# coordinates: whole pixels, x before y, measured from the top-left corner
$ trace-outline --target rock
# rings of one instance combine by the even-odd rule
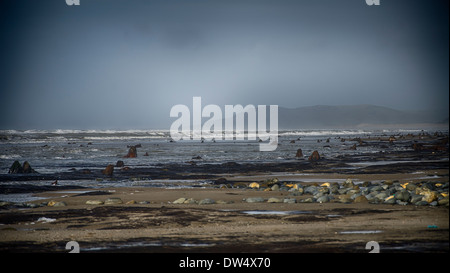
[[[395,204],[396,202],[396,200],[394,196],[393,195],[388,197],[384,200],[385,205],[386,204]]]
[[[61,201],[59,202],[54,202],[52,206],[55,207],[60,207],[67,206],[67,204],[65,202]]]
[[[417,206],[425,206],[429,204],[428,202],[421,200],[423,201],[420,201],[414,204]]]
[[[296,153],[295,157],[298,157],[302,158],[303,156],[302,149],[299,148]]]
[[[114,165],[110,164],[103,170],[102,169],[102,174],[109,176],[112,176],[114,169]]]
[[[264,199],[260,197],[248,197],[250,198],[246,198],[245,201],[245,202],[250,203],[259,203],[264,202]]]
[[[325,203],[330,201],[330,200],[328,195],[324,195],[320,197],[319,197],[316,201],[320,203]]]
[[[384,192],[382,192],[380,193],[375,195],[374,198],[377,198],[379,200],[383,200],[387,198],[388,196],[389,195]]]
[[[310,197],[311,198],[307,198],[300,201],[300,202],[305,203],[311,203],[315,202],[315,199]]]
[[[308,194],[308,193],[313,195],[317,193],[318,192],[317,187],[313,186],[309,186],[305,188],[304,189],[304,193],[307,194]]]
[[[339,202],[344,203],[351,203],[354,201],[350,198],[344,197],[345,198],[340,198]]]
[[[123,202],[120,198],[116,197],[112,197],[107,199],[106,199],[104,203],[106,205],[121,204],[123,204]]]
[[[116,167],[124,167],[124,162],[122,160],[118,160],[115,166]]]
[[[254,182],[250,184],[249,185],[250,188],[255,188],[259,189],[260,187],[259,183],[255,182]]]
[[[408,203],[409,202],[405,202],[397,199],[397,200],[394,201],[399,205],[407,205]]]
[[[31,167],[27,160],[25,161],[22,166],[19,161],[14,161],[8,172],[10,174],[30,173],[38,173],[33,169]]]
[[[131,204],[135,204],[138,203],[134,200],[131,200],[127,202],[125,203],[129,205]]]
[[[335,185],[331,186],[329,189],[329,192],[332,194],[337,194],[339,193],[338,189],[339,190],[338,186],[333,186]]]
[[[180,198],[176,199],[178,200],[173,201],[173,204],[183,204],[186,200],[186,198],[182,198],[184,197]]]
[[[53,207],[56,202],[57,201],[52,200],[48,202],[47,205],[48,206]]]
[[[270,178],[272,179],[268,179],[265,181],[268,186],[273,186],[273,185],[278,183],[279,181],[279,179],[277,178]]]
[[[128,158],[136,158],[137,156],[137,151],[136,146],[131,146],[129,149],[128,154],[125,156],[123,157]]]
[[[188,198],[190,199],[186,199],[184,202],[184,204],[197,204],[198,202],[198,201],[192,198]]]
[[[393,185],[393,181],[391,180],[386,180],[382,183],[385,185]]]
[[[30,163],[29,165],[28,161],[26,161],[23,163],[22,170],[23,168],[23,173],[36,173],[36,171],[35,170],[31,168]]]
[[[342,185],[342,187],[347,188],[353,188],[355,186],[353,182],[352,183],[352,179],[348,178]]]
[[[366,197],[364,195],[359,192],[354,194],[351,196],[351,200],[352,198],[353,200],[357,198],[358,197],[362,196]]]
[[[416,194],[412,195],[411,196],[410,202],[413,204],[414,204],[422,200],[423,196],[421,195],[414,195]]]
[[[273,198],[269,198],[267,202],[270,203],[283,203],[283,200],[279,198],[271,197]]]
[[[205,199],[204,199],[200,201],[199,200],[199,205],[211,204],[215,204],[215,200],[207,198]]]
[[[416,191],[414,190],[418,187],[414,184],[410,183],[408,183],[405,188],[406,190],[411,191]]]
[[[90,200],[86,201],[86,204],[89,205],[103,205],[104,203],[103,201],[99,200]]]
[[[430,203],[437,200],[438,199],[438,195],[437,192],[433,191],[428,191],[430,192],[425,192],[423,197],[422,200],[427,202]]]
[[[23,169],[22,166],[19,161],[14,161],[14,162],[11,166],[8,172],[9,174],[22,173],[23,173]]]
[[[308,160],[312,162],[320,160],[320,156],[317,150],[316,150],[309,156]]]
[[[296,199],[294,198],[285,198],[283,201],[283,203],[290,203],[288,204],[296,203]]]
[[[368,202],[367,198],[363,195],[359,196],[354,199],[354,203],[366,203]]]
[[[408,202],[408,201],[410,197],[410,195],[408,191],[407,190],[403,190],[401,191],[394,194],[396,195],[394,195],[397,201],[398,200],[399,200],[403,202]]]
[[[438,199],[438,204],[441,206],[448,205],[449,203],[449,197],[445,197],[447,198],[443,198],[439,200]]]
[[[273,191],[278,191],[280,188],[278,184],[276,184],[272,186],[271,189]]]

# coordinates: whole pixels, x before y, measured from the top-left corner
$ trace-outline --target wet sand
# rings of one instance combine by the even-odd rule
[[[68,205],[64,207],[42,207],[30,209],[9,209],[0,213],[0,250],[8,252],[67,252],[64,247],[68,241],[78,241],[81,252],[211,252],[229,253],[242,252],[295,253],[352,252],[369,252],[365,248],[367,241],[379,242],[381,252],[449,252],[449,215],[448,206],[441,207],[358,203],[300,203],[307,195],[291,196],[285,191],[263,191],[251,189],[231,189],[209,188],[175,189],[127,187],[121,188],[89,189],[43,192],[35,195],[55,201],[63,201]],[[260,197],[296,198],[298,203],[246,203],[243,198]],[[207,198],[214,199],[216,204],[173,204],[180,197],[201,200]],[[86,205],[87,200],[104,200],[113,197],[119,197],[124,204],[110,205]],[[335,179],[337,175],[317,175],[315,179]],[[379,178],[366,176],[360,176],[361,180]],[[125,204],[133,199],[136,204]],[[147,200],[150,204],[138,204]],[[246,177],[254,181],[257,177]],[[392,174],[394,178],[402,174]]]

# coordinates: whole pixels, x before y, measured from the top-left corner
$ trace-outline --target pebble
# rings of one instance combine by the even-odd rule
[[[411,196],[410,202],[413,204],[414,204],[422,200],[423,196],[421,195],[415,195],[415,194]]]
[[[65,202],[61,201],[62,202],[57,202],[52,206],[54,207],[58,207],[67,206],[67,204]]]
[[[341,185],[345,188],[352,188],[354,187],[354,183],[353,183],[352,179],[349,178]]]
[[[182,198],[184,197],[180,198],[176,199],[178,200],[173,201],[173,204],[183,204],[186,200],[186,198]]]
[[[414,190],[418,187],[414,184],[410,183],[408,183],[405,188],[406,190],[411,191],[416,191]]]
[[[308,198],[307,198],[300,201],[300,202],[305,203],[314,203],[315,202],[315,198],[310,198],[312,197]]]
[[[438,201],[438,204],[441,206],[448,205],[449,203],[449,198],[447,197],[445,198],[443,198]]]
[[[304,191],[305,194],[313,194],[313,195],[317,193],[318,191],[316,187],[314,186],[309,186],[305,188]]]
[[[382,192],[380,193],[375,195],[374,198],[381,200],[383,200],[389,196],[384,192]]]
[[[270,203],[280,203],[284,202],[283,199],[272,197],[273,198],[269,198],[267,202]]]
[[[112,197],[107,199],[106,199],[104,203],[105,205],[118,204],[123,204],[123,202],[120,198],[116,197]]]
[[[200,201],[199,200],[199,205],[211,204],[215,204],[216,203],[215,200],[207,198],[205,199],[204,199]]]
[[[368,201],[368,199],[363,195],[361,195],[359,196],[354,199],[354,203],[367,203]]]
[[[438,195],[437,192],[433,191],[429,191],[431,192],[425,192],[424,195],[423,200],[429,203],[433,203],[432,202],[437,200],[438,199]]]
[[[394,195],[396,199],[403,202],[407,202],[409,200],[410,196],[409,192],[407,190],[403,190],[399,192],[398,192]]]
[[[327,196],[329,195],[324,195],[320,197],[315,201],[321,203],[326,203],[330,201],[329,197]]]
[[[414,204],[417,206],[425,206],[429,204],[428,202],[424,201],[420,201]]]
[[[91,205],[100,205],[104,204],[104,202],[100,200],[90,200],[86,201],[86,204]]]
[[[272,186],[271,189],[272,191],[276,191],[280,190],[280,188],[278,184],[276,184]]]
[[[198,202],[198,201],[192,198],[188,198],[190,199],[186,199],[184,202],[184,204],[197,204]]]
[[[68,205],[64,202],[63,201],[59,202],[51,200],[51,202],[50,200],[47,204],[47,206],[52,207],[57,207],[66,206]]]

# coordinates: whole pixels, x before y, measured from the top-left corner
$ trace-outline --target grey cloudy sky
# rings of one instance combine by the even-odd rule
[[[203,105],[248,104],[273,104],[291,108],[316,105],[338,105],[373,104],[404,110],[422,110],[433,109],[442,113],[443,119],[448,117],[449,79],[449,17],[447,0],[381,0],[381,6],[367,6],[364,0],[222,0],[175,0],[153,1],[123,0],[81,0],[81,6],[67,6],[64,0],[37,1],[17,0],[6,0],[0,2],[0,129],[103,129],[168,128],[169,111],[174,104],[185,104],[191,107],[193,96],[201,96]]]

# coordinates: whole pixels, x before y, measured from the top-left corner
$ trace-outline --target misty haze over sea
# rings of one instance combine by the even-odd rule
[[[0,2],[0,129],[89,129],[93,130],[122,129],[166,129],[174,121],[168,117],[171,107],[180,103],[191,107],[193,97],[202,97],[202,105],[279,105],[279,128],[357,127],[369,124],[399,124],[448,123],[449,102],[449,30],[448,1],[403,0],[383,1],[379,6],[367,5],[365,0],[298,0],[231,0],[223,1],[135,0],[83,1],[77,6],[68,6],[64,0],[35,1],[29,0],[6,0]]]

